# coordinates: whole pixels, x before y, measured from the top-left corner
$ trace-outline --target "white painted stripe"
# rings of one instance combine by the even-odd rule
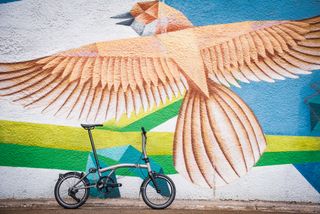
[[[177,119],[178,116],[176,116],[172,118],[161,124],[150,130],[150,131],[155,132],[174,132],[175,130]]]
[[[54,187],[60,173],[65,173],[68,171],[60,170],[31,168],[15,167],[0,167],[0,199],[14,198],[18,199],[35,198],[54,198]],[[212,189],[200,188],[187,182],[184,178],[179,175],[169,175],[174,181],[177,188],[177,198],[184,199],[212,199]],[[138,198],[139,194],[140,186],[143,180],[137,177],[123,176],[118,176],[118,183],[122,183],[120,190],[121,197],[126,198]]]
[[[68,172],[63,170],[41,169],[32,168],[12,167],[0,167],[0,199],[13,198],[17,199],[34,198],[54,198],[54,185],[58,179],[59,173],[63,173]]]
[[[177,199],[187,199],[194,200],[198,199],[211,200],[215,199],[228,200],[254,200],[277,201],[285,201],[308,202],[318,203],[320,200],[320,195],[304,178],[292,165],[279,165],[277,166],[255,167],[245,176],[233,183],[223,187],[219,187],[215,189],[202,188],[192,184],[187,181],[180,175],[170,175],[177,187]],[[53,192],[54,186],[58,178],[59,173],[63,173],[68,172],[63,170],[57,170],[30,168],[12,167],[0,167],[1,172],[0,177],[0,199],[11,198],[23,199],[26,198],[54,198]],[[138,198],[142,179],[137,177],[123,176],[118,176],[118,182],[123,185],[120,189],[121,197],[126,198]]]

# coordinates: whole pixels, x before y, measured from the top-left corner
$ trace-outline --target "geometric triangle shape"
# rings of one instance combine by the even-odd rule
[[[141,157],[141,152],[139,151],[131,145],[127,145],[126,148],[126,149],[122,155],[119,159],[119,162],[122,163],[134,163],[138,161],[139,161],[140,155]]]
[[[130,11],[130,14],[134,17],[135,17],[144,12],[144,8],[143,10],[138,2],[137,5],[136,3]]]
[[[318,122],[314,127],[310,134],[312,136],[320,136],[320,122]]]
[[[320,121],[320,104],[312,102],[309,102],[310,109],[311,129],[313,130]]]
[[[313,96],[306,101],[309,103],[320,104],[320,97],[319,93],[317,93],[310,96]]]
[[[114,188],[110,193],[106,195],[102,194],[95,188],[91,188],[90,191],[90,196],[94,197],[103,198],[117,198],[121,197],[120,193],[119,188]],[[86,173],[88,173],[90,168],[96,168],[96,164],[94,158],[93,153],[90,153],[88,157],[88,159],[86,167]],[[90,173],[87,177],[90,183],[90,184],[94,184],[98,181],[99,175],[98,177],[98,172],[94,173]],[[99,163],[101,168],[107,167],[108,166],[99,156]],[[115,174],[112,174],[111,178],[112,178],[115,183],[117,183],[117,180]],[[103,175],[101,176],[107,176],[109,172],[105,172],[101,174]]]
[[[131,26],[132,22],[133,24],[134,18],[132,18],[124,21],[119,22],[115,23],[118,25]]]
[[[131,29],[132,27],[136,32],[137,34],[142,35],[144,31],[145,25],[144,23],[140,22],[136,19],[135,19],[131,25]]]
[[[304,164],[294,164],[295,167],[304,177],[314,188],[316,190],[320,193],[320,163],[308,163]]]
[[[135,18],[135,22],[136,21],[143,24],[144,25],[146,25],[154,21],[155,20],[157,19],[155,17],[150,15],[147,13],[143,13],[139,15]]]
[[[140,6],[141,9],[145,11],[146,10],[155,4],[158,4],[158,1],[151,1],[147,2],[140,2],[136,3]]]
[[[128,145],[124,145],[126,146],[121,146],[108,148],[102,149],[97,150],[97,154],[113,160],[119,162],[120,159],[126,151],[128,147]]]
[[[112,165],[117,164],[124,164],[128,163],[135,164],[146,164],[141,158],[143,157],[142,153],[131,145],[126,145],[124,146],[114,147],[110,148],[102,149],[97,150],[98,157],[100,166],[102,168]],[[110,177],[117,183],[116,175],[131,176],[139,177],[143,180],[148,176],[147,169],[135,168],[118,168],[113,175]],[[163,168],[153,160],[150,157],[149,160],[152,170],[157,173],[163,174]],[[86,169],[87,173],[90,168],[96,168],[96,164],[95,162],[93,153],[90,153],[88,159]],[[106,196],[106,198],[113,198],[120,197],[120,193],[118,188],[115,188],[111,193]],[[87,177],[91,183],[95,183],[98,176],[97,172],[88,175]],[[92,189],[90,195],[97,197],[101,197],[96,189]],[[106,176],[111,172],[109,171],[103,173],[103,176]],[[165,185],[164,183],[159,185]],[[166,194],[165,192],[162,194]]]
[[[154,18],[158,18],[158,12],[159,4],[156,4],[154,5],[145,11],[146,13],[154,17]]]
[[[156,20],[146,25],[145,26],[144,30],[141,36],[146,36],[153,35],[157,28],[158,22],[158,20]],[[159,121],[157,121],[157,124],[159,124]]]
[[[145,162],[141,159],[142,155],[140,151],[139,151],[135,148],[133,146],[129,145],[127,148],[127,149],[120,159],[119,158],[119,163],[132,163],[145,164]],[[142,179],[144,179],[147,175],[147,171],[146,169],[132,168],[131,172],[135,174],[135,176],[139,177]],[[159,173],[163,173],[163,171],[162,167],[153,160],[151,159],[153,158],[149,158],[150,163],[152,170]]]

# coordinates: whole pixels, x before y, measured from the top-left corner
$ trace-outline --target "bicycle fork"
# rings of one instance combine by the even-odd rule
[[[151,169],[150,162],[148,157],[143,158],[141,159],[144,160],[147,166],[148,171],[148,175],[150,178],[157,192],[157,193],[161,193],[161,191],[156,180],[154,175],[156,175],[156,172],[153,172]]]

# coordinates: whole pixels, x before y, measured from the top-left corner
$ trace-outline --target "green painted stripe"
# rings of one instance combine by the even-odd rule
[[[143,126],[149,130],[157,126],[178,114],[182,101],[181,95],[171,101],[167,100],[165,104],[161,104],[157,107],[154,107],[146,112],[142,110],[137,114],[132,113],[129,119],[125,113],[119,120],[114,119],[108,120],[110,121],[105,122],[103,127],[98,127],[98,129],[117,131],[140,131],[140,127]]]
[[[173,157],[170,155],[152,155],[151,158],[163,168],[165,174],[175,174],[177,173],[174,167],[173,162]]]
[[[69,170],[84,171],[87,163],[89,152],[76,151],[57,149],[52,149],[33,146],[26,146],[0,143],[0,148],[2,152],[0,159],[0,165],[5,166],[24,167],[39,168],[58,169]],[[320,162],[320,151],[303,151],[301,152],[265,152],[259,160],[256,166],[263,166],[287,164],[307,163]],[[150,157],[163,168],[165,174],[175,174],[176,172],[173,163],[172,155],[151,155]],[[99,159],[107,164],[113,164],[117,162],[101,156]],[[117,172],[120,175],[128,175],[125,170]]]
[[[144,126],[148,131],[174,117],[178,114],[180,107],[182,103],[182,99],[181,99],[157,111],[138,120],[127,126],[120,129],[119,131],[127,132],[130,131],[140,131],[142,126]]]
[[[0,165],[5,166],[25,167],[57,169],[68,170],[83,171],[85,170],[89,152],[74,151],[58,149],[54,149],[44,148],[32,146],[24,146],[12,144],[0,144],[0,149],[1,153],[0,158]]]
[[[265,152],[261,157],[257,163],[256,166],[281,165],[282,164],[290,164],[305,163],[320,162],[320,151],[300,151],[298,152]]]
[[[26,167],[35,168],[40,168],[57,169],[79,171],[85,171],[87,163],[89,152],[75,151],[70,150],[54,149],[45,148],[33,146],[25,146],[12,144],[8,144],[0,143],[0,149],[2,153],[0,157],[0,165],[3,166]],[[172,155],[151,155],[150,158],[152,159],[163,168],[165,174],[175,174],[176,172],[173,166]],[[109,165],[117,164],[117,162],[111,159],[99,155],[100,162]],[[127,169],[117,169],[117,175],[123,175],[132,176],[135,175],[131,173]]]

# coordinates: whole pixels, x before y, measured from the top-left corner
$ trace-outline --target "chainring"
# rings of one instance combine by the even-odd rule
[[[111,192],[112,191],[112,187],[107,186],[110,184],[114,184],[114,180],[109,176],[103,176],[102,178],[101,176],[96,185],[97,190],[101,193],[103,194],[107,194]]]

